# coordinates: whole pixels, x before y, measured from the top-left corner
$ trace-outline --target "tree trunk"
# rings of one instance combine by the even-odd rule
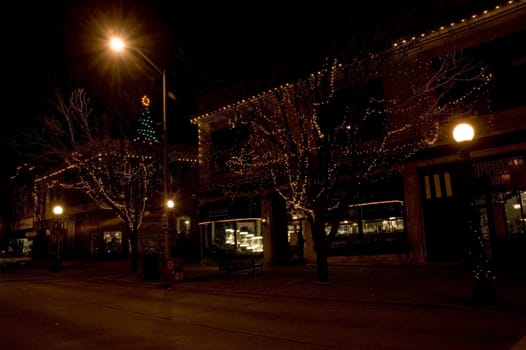
[[[317,269],[317,280],[321,282],[325,282],[329,280],[328,264],[327,253],[326,249],[316,249]]]
[[[323,220],[318,220],[314,219],[323,217],[318,213],[315,213],[314,217],[309,215],[309,222],[311,226],[311,230],[313,238],[314,243],[314,247],[316,254],[317,276],[317,280],[321,282],[325,282],[329,280],[328,263],[327,238],[325,233],[324,224]]]
[[[132,230],[130,230],[129,239],[130,239],[131,249],[131,266],[132,272],[138,272],[138,233],[136,229]]]

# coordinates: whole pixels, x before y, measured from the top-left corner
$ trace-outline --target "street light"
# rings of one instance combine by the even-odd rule
[[[57,205],[53,207],[53,214],[57,215],[61,215],[63,212],[63,207],[61,205]]]
[[[61,255],[63,247],[62,246],[63,241],[62,222],[62,215],[64,210],[61,205],[55,205],[52,210],[54,217],[51,228],[52,252],[52,258],[51,267],[52,271],[60,271],[62,267],[62,259]]]
[[[469,202],[469,207],[466,208],[465,213],[467,217],[466,224],[466,230],[469,236],[470,244],[470,252],[473,265],[472,268],[473,286],[472,293],[472,301],[478,304],[494,304],[496,301],[496,296],[493,285],[493,281],[495,278],[495,272],[492,265],[491,250],[490,246],[489,233],[482,232],[480,220],[481,219],[480,212],[476,204],[475,195],[475,185],[474,187],[475,176],[471,159],[470,153],[467,147],[475,136],[475,130],[471,124],[463,122],[456,125],[453,130],[453,137],[460,146],[459,155],[464,167],[467,179],[467,187]]]
[[[168,197],[168,179],[167,156],[167,143],[168,139],[167,132],[167,110],[166,106],[167,102],[166,79],[166,69],[160,69],[156,64],[139,49],[133,46],[128,46],[121,38],[115,37],[111,37],[109,44],[113,51],[120,52],[126,49],[130,49],[137,53],[162,76],[162,118],[163,134],[162,157],[163,194],[163,204],[165,208],[169,208],[170,203],[174,204]],[[165,263],[169,256],[169,240],[167,223],[162,222],[162,226],[164,231],[164,248],[163,252]]]

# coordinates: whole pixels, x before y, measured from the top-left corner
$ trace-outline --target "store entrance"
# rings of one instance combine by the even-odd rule
[[[425,234],[425,241],[426,257],[428,261],[463,261],[467,259],[469,247],[469,236],[466,230],[466,203],[469,203],[471,193],[467,190],[468,186],[460,163],[454,163],[447,166],[430,167],[421,170],[421,179],[423,199],[423,214]]]

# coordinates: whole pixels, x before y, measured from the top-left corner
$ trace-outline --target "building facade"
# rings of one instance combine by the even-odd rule
[[[474,199],[480,214],[481,231],[491,242],[491,252],[498,262],[509,266],[524,263],[526,173],[524,163],[526,124],[523,120],[526,109],[526,92],[522,83],[526,75],[525,31],[526,27],[526,2],[511,1],[446,25],[395,42],[387,51],[392,59],[403,53],[432,63],[446,51],[454,50],[487,67],[488,93],[467,108],[462,99],[453,102],[459,111],[470,111],[442,116],[432,140],[411,157],[395,166],[396,171],[369,177],[348,211],[329,247],[329,263],[395,263],[422,264],[430,262],[459,262],[467,258],[470,237],[466,232],[466,203]],[[290,210],[278,194],[260,181],[266,175],[255,173],[239,177],[223,165],[229,160],[223,154],[236,152],[237,145],[249,142],[251,130],[239,126],[239,119],[251,117],[245,106],[252,99],[261,99],[268,91],[252,96],[243,96],[238,100],[194,117],[193,121],[199,128],[200,189],[199,220],[202,259],[207,259],[209,252],[219,240],[236,247],[239,252],[262,253],[266,264],[301,262],[315,263],[314,242],[303,217]],[[378,80],[385,98],[396,99],[404,95],[403,77],[394,72],[385,72]],[[460,121],[473,123],[477,136],[469,145],[456,143],[451,135],[454,126]],[[418,114],[405,112],[386,115],[411,123],[418,119]],[[443,96],[438,89],[432,92],[434,105]],[[423,71],[423,67],[415,64],[411,69]],[[470,161],[470,167],[466,168],[466,153]],[[345,77],[338,80],[345,87]]]
[[[67,187],[70,170],[66,168],[53,172],[36,172],[32,167],[21,167],[16,175],[12,179],[12,206],[10,230],[2,237],[6,244],[2,249],[13,249],[13,245],[22,245],[34,260],[46,261],[53,257],[59,249],[63,259],[68,260],[112,259],[128,259],[131,251],[129,232],[111,207],[98,205],[83,192]],[[140,255],[147,252],[159,254],[163,251],[166,232],[171,255],[194,261],[199,259],[199,237],[197,229],[197,153],[193,145],[170,145],[167,159],[170,197],[174,200],[176,206],[168,211],[162,204],[162,195],[160,191],[154,191],[153,196],[147,199],[147,204],[138,233],[138,250]],[[63,209],[59,212],[54,213],[57,206]]]

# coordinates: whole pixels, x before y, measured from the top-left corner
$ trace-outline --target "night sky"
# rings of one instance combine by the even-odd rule
[[[495,1],[451,0],[431,5],[421,1],[321,1],[299,2],[274,1],[258,2],[220,1],[202,2],[198,1],[126,0],[118,1],[54,0],[29,3],[19,2],[3,10],[3,66],[4,98],[1,134],[4,144],[2,148],[4,161],[13,158],[8,145],[11,135],[36,124],[36,119],[54,112],[49,102],[55,100],[57,90],[66,95],[74,89],[83,88],[98,109],[117,111],[126,121],[138,117],[138,96],[144,93],[151,95],[153,103],[159,105],[161,82],[160,75],[140,58],[127,62],[111,57],[105,45],[109,33],[124,34],[159,67],[167,71],[169,91],[175,92],[178,101],[168,103],[168,114],[171,142],[187,142],[188,133],[185,124],[191,116],[197,114],[197,100],[200,96],[224,90],[240,81],[251,81],[256,90],[313,70],[327,57],[350,52],[354,38],[366,38],[365,33],[392,32],[404,26],[406,31],[428,29],[440,19],[460,18],[460,12],[469,12],[474,7],[494,6]]]

